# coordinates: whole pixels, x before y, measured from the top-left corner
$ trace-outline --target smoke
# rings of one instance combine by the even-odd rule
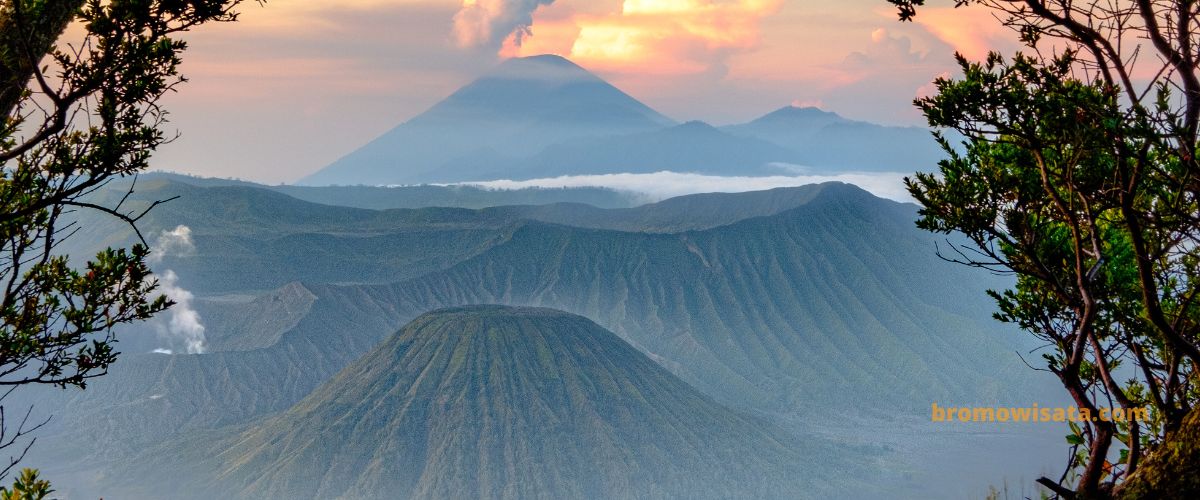
[[[169,318],[165,325],[161,324],[157,325],[160,339],[168,343],[168,347],[158,349],[167,353],[180,352],[191,354],[203,354],[206,350],[205,327],[202,323],[199,314],[193,307],[192,302],[194,298],[192,293],[178,286],[178,276],[173,270],[167,270],[160,275],[159,282],[160,290],[176,304],[168,310]]]
[[[524,39],[532,34],[533,14],[538,7],[552,4],[555,0],[463,0],[463,5],[454,17],[454,32],[460,46],[467,48],[499,48],[511,35],[513,44],[520,46]]]
[[[763,21],[781,11],[784,0],[622,0],[619,10],[610,9],[575,12],[566,8],[552,14],[549,9],[536,11],[533,16],[540,29],[539,35],[520,40],[523,44],[504,44],[500,55],[525,56],[546,53],[562,54],[590,70],[613,74],[720,77],[726,76],[731,68],[730,58],[737,54],[757,49],[761,45]]]
[[[827,110],[828,108],[822,99],[796,99],[791,102],[791,106],[799,108],[815,108],[823,110]]]
[[[170,231],[163,231],[152,246],[147,262],[151,264],[158,264],[162,262],[163,258],[170,255],[183,256],[194,252],[195,247],[192,241],[190,228],[184,225],[180,225]]]
[[[154,326],[161,341],[168,345],[156,349],[152,352],[169,355],[177,352],[191,354],[201,354],[206,352],[205,328],[198,313],[193,306],[194,295],[179,285],[179,276],[170,268],[159,274],[159,290],[176,304],[166,312],[170,319],[156,321]],[[151,248],[151,252],[147,260],[149,264],[160,264],[165,257],[189,255],[195,251],[190,228],[183,224],[170,231],[163,230]]]

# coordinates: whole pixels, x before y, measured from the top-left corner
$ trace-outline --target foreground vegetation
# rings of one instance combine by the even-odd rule
[[[1072,427],[1066,441],[1073,448],[1061,477],[1043,477],[1038,482],[1062,497],[1184,497],[1197,494],[1196,425],[1200,341],[1200,163],[1197,153],[1200,124],[1200,14],[1191,0],[1086,2],[959,0],[957,6],[989,9],[1027,45],[1031,54],[992,55],[977,63],[960,56],[961,77],[938,79],[936,95],[916,100],[932,127],[947,128],[964,135],[964,152],[943,140],[950,159],[942,162],[938,173],[919,174],[908,180],[909,190],[922,206],[920,226],[933,232],[963,232],[972,242],[945,252],[947,259],[1015,276],[1016,286],[991,293],[998,306],[997,319],[1020,326],[1049,347],[1041,368],[1054,374],[1078,407],[1096,412],[1098,407],[1153,408],[1153,419],[1125,424],[1097,420]],[[889,0],[906,20],[916,15],[924,0]]]

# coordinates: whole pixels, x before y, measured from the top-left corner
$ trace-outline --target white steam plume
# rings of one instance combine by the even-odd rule
[[[518,47],[525,37],[530,35],[534,12],[539,6],[552,4],[555,0],[463,0],[463,5],[454,17],[454,32],[460,46],[476,48],[482,47],[499,48],[510,35],[514,37],[513,41]]]
[[[148,263],[153,264],[161,263],[164,257],[171,255],[183,256],[194,252],[195,247],[191,237],[191,231],[189,227],[184,225],[180,225],[171,231],[163,230],[151,248],[151,252],[147,259]]]
[[[194,295],[179,285],[179,277],[173,270],[167,269],[159,275],[159,290],[176,304],[166,311],[170,318],[165,321],[159,320],[155,325],[160,339],[168,345],[154,350],[155,353],[168,354],[178,352],[190,354],[201,354],[206,352],[205,328],[198,313],[193,306]],[[163,230],[153,245],[147,261],[152,264],[160,264],[165,257],[187,255],[195,251],[190,228],[184,225],[180,225],[171,231]]]
[[[198,313],[192,306],[193,294],[178,286],[178,276],[173,270],[166,270],[159,278],[160,291],[176,303],[167,311],[170,317],[165,325],[158,325],[160,337],[169,344],[169,348],[159,349],[170,352],[181,352],[189,354],[203,354],[206,350],[205,328]]]

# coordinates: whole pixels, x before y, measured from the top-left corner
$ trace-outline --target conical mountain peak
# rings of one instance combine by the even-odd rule
[[[760,123],[783,123],[799,121],[811,122],[825,124],[848,121],[836,113],[827,111],[814,107],[801,107],[789,105],[771,112],[749,123],[751,124]]]
[[[422,113],[302,181],[303,184],[410,184],[414,183],[486,180],[505,159],[531,156],[550,145],[582,137],[598,137],[651,131],[670,125],[673,121],[567,59],[552,55],[508,59]]]
[[[497,306],[472,306],[438,310],[419,317],[289,410],[252,428],[190,446],[216,446],[204,467],[211,471],[194,474],[206,487],[183,485],[184,491],[206,491],[228,498],[788,498],[810,489],[820,476],[801,450],[814,451],[816,444],[802,443],[765,423],[727,409],[692,388],[615,335],[583,317],[549,309]],[[178,450],[164,450],[165,455],[134,467],[169,467]]]
[[[491,71],[490,74],[525,71],[554,69],[564,73],[572,73],[596,78],[592,73],[567,58],[552,54],[544,54],[531,56],[511,58],[504,61]]]
[[[479,304],[444,308],[427,313],[423,318],[471,319],[483,320],[542,319],[567,319],[579,321],[587,319],[560,310],[548,308],[511,306],[494,304]]]
[[[582,67],[567,59],[556,55],[539,55],[506,60],[482,76],[477,82],[490,82],[496,80],[511,80],[520,81],[536,87],[541,87],[579,83],[604,83],[603,80]]]

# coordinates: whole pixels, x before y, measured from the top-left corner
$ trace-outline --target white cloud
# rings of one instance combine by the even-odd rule
[[[491,189],[518,189],[534,187],[553,188],[580,187],[603,187],[642,194],[654,201],[682,195],[712,192],[744,192],[806,185],[827,182],[842,182],[855,185],[877,196],[903,202],[913,201],[903,186],[903,177],[911,174],[892,172],[877,173],[873,172],[826,174],[801,174],[755,177],[719,176],[661,171],[653,173],[637,174],[631,173],[565,176],[519,181],[505,180],[459,183]],[[780,164],[781,169],[802,172],[804,167]]]
[[[464,0],[461,8],[454,17],[454,33],[460,45],[464,47],[480,47],[499,48],[506,38],[513,37],[513,43],[518,46],[531,34],[530,28],[533,23],[533,13],[539,6],[552,4],[555,0]]]

